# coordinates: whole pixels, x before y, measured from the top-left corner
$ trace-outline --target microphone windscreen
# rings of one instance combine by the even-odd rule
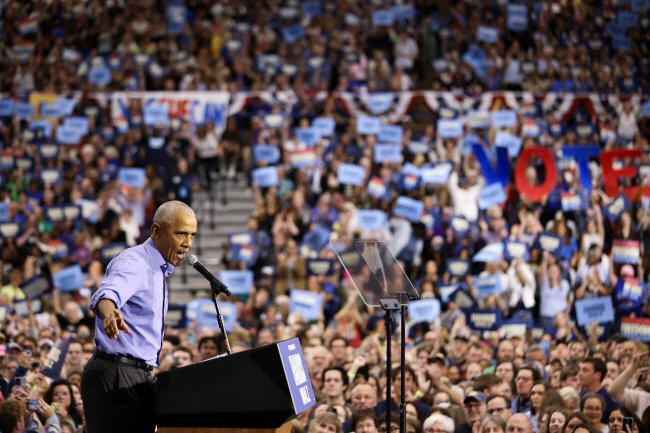
[[[196,255],[190,254],[187,257],[187,263],[188,261],[189,265],[194,266],[197,261],[198,263],[198,259]]]

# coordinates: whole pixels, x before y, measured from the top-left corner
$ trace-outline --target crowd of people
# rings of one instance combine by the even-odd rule
[[[650,242],[647,184],[650,122],[642,104],[648,88],[648,8],[644,1],[503,4],[499,2],[417,2],[393,5],[382,2],[219,2],[10,2],[2,6],[2,102],[14,100],[16,112],[2,104],[0,225],[3,280],[0,297],[2,315],[0,431],[84,432],[84,410],[80,392],[81,372],[95,351],[91,295],[99,288],[108,262],[122,249],[147,240],[155,210],[171,199],[194,205],[193,192],[202,187],[225,206],[227,185],[248,179],[257,207],[245,222],[253,255],[244,257],[233,238],[224,247],[224,268],[254,272],[252,291],[227,299],[237,306],[237,320],[229,336],[234,352],[299,336],[318,403],[292,423],[295,431],[384,433],[398,425],[395,415],[387,427],[381,413],[397,410],[401,396],[399,362],[387,365],[385,325],[381,308],[366,305],[336,258],[347,251],[329,247],[330,239],[373,239],[386,243],[423,300],[439,300],[440,312],[407,327],[407,432],[412,433],[620,433],[649,432],[648,334],[627,332],[623,324],[632,319],[642,329],[650,315],[647,286]],[[557,131],[554,113],[521,105],[514,126],[474,123],[466,112],[456,114],[463,127],[459,137],[443,137],[434,112],[404,117],[400,123],[398,160],[377,160],[378,134],[364,133],[337,97],[311,98],[311,90],[358,92],[423,90],[600,92],[616,95],[616,111],[599,116],[580,106]],[[91,92],[127,90],[294,91],[300,103],[290,112],[255,101],[227,121],[223,132],[181,118],[174,127],[142,123],[143,106],[138,99],[128,100],[128,126],[123,129]],[[224,353],[221,332],[192,323],[181,329],[168,327],[155,374]],[[551,192],[538,199],[517,188],[517,154],[543,145],[559,167]],[[615,183],[616,193],[637,186],[633,194],[617,196],[605,185],[602,159],[590,153],[586,185],[583,166],[563,155],[563,147],[595,143],[600,152],[640,151],[612,164],[619,171],[624,163],[639,168]],[[35,91],[63,95],[79,90],[90,93],[76,99],[68,114],[46,125],[19,113],[17,105]],[[466,143],[469,136],[483,149],[487,162],[508,168],[503,200],[483,206],[481,191],[494,184],[489,168]],[[526,324],[524,332],[479,328],[466,308],[481,312],[498,310],[504,322]],[[585,324],[579,317],[578,301],[611,299],[612,317]],[[322,296],[318,318],[308,320],[295,311],[291,295],[299,290]],[[60,377],[48,378],[41,371],[57,341],[70,342]],[[52,144],[68,115],[87,119],[77,142]],[[522,171],[528,185],[545,184],[548,166],[533,158]],[[333,129],[309,144],[300,133],[317,119],[332,119]],[[76,287],[59,287],[56,274],[79,264],[85,280]],[[520,139],[521,150],[509,152],[503,165],[494,139],[501,133]],[[398,210],[406,198],[423,206],[415,218]],[[256,170],[273,168],[278,176],[273,182],[261,184]],[[424,171],[449,166],[444,178],[426,182]],[[526,120],[533,118],[547,126],[539,135],[528,134]],[[639,250],[631,262],[618,254],[624,241]],[[119,174],[125,168],[142,169],[136,182],[126,182]],[[357,182],[340,175],[350,165],[363,169]],[[370,209],[380,211],[378,225],[367,225]],[[539,242],[540,236],[560,240],[556,249]],[[387,403],[385,392],[387,370],[394,385]],[[575,129],[586,122],[594,126],[586,136]],[[310,267],[315,260],[331,264],[326,270]],[[280,124],[268,120],[273,114],[284,114]],[[493,278],[490,292],[480,283]]]
[[[58,2],[9,2],[3,10],[3,52],[2,91],[13,93],[37,91],[63,93],[75,90],[198,90],[257,91],[271,89],[397,91],[415,89],[456,90],[467,92],[507,89],[512,90],[598,92],[648,90],[649,11],[644,2],[549,2],[525,3],[447,1],[443,2],[419,0],[412,2],[338,2],[334,1],[296,2],[167,2],[157,1],[65,4]]]

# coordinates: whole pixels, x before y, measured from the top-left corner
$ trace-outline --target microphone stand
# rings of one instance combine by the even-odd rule
[[[226,355],[231,355],[231,350],[228,338],[223,319],[218,306],[217,297],[222,292],[216,284],[211,283],[211,298],[214,304],[216,312],[218,323],[223,336],[224,336],[225,347]]]

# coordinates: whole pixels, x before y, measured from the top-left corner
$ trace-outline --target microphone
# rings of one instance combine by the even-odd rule
[[[211,286],[219,292],[223,293],[227,296],[231,296],[231,292],[229,291],[227,286],[223,283],[211,272],[201,263],[195,255],[190,254],[187,256],[187,260],[190,265],[202,275],[210,282]]]

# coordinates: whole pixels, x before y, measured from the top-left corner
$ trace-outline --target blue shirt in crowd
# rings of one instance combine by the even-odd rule
[[[117,340],[108,339],[103,329],[103,320],[97,315],[95,341],[97,349],[110,354],[128,355],[143,360],[149,365],[158,366],[164,331],[164,320],[168,306],[168,299],[165,278],[173,273],[174,267],[165,261],[150,237],[143,244],[127,249],[114,258],[108,265],[105,276],[97,292],[92,296],[90,308],[97,314],[97,303],[103,299],[111,299],[120,311],[131,333],[120,331]]]

